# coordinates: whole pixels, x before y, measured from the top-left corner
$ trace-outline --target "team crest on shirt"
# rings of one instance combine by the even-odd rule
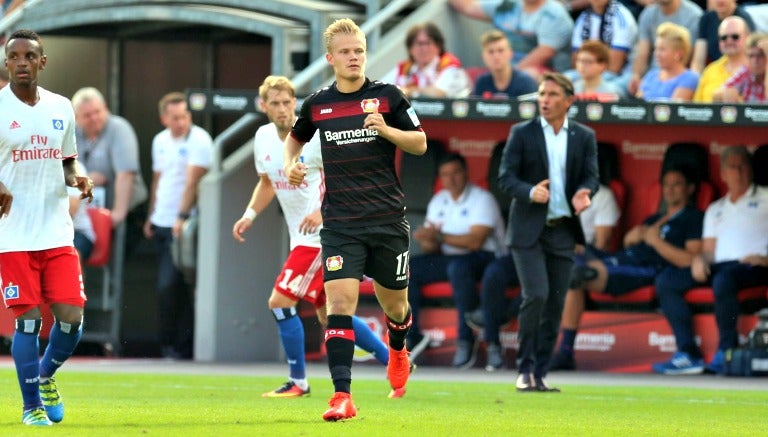
[[[326,269],[329,271],[337,271],[342,269],[343,263],[343,256],[337,255],[326,258]]]
[[[364,113],[373,113],[378,112],[380,102],[378,98],[374,98],[370,99],[365,99],[361,101],[361,107]]]
[[[52,125],[54,130],[59,130],[63,131],[64,129],[64,123],[62,119],[52,119]]]
[[[9,285],[4,288],[3,291],[3,295],[5,300],[18,299],[19,297],[19,289],[18,285],[14,285],[13,283],[9,283]]]

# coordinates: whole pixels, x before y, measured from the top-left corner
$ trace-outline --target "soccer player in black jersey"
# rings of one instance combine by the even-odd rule
[[[335,392],[323,417],[327,421],[345,420],[356,416],[356,410],[350,394],[352,361],[355,335],[351,323],[358,301],[359,283],[364,274],[373,278],[376,296],[386,315],[389,338],[390,357],[387,372],[393,395],[403,392],[410,372],[410,363],[404,339],[411,324],[411,316],[407,298],[409,247],[409,226],[405,218],[404,195],[395,171],[395,153],[397,147],[408,153],[419,155],[426,153],[426,138],[416,114],[401,91],[393,85],[370,80],[365,76],[366,37],[351,19],[340,19],[331,24],[324,33],[327,50],[326,58],[334,71],[336,82],[305,99],[298,118],[285,142],[285,171],[291,185],[301,185],[306,168],[299,160],[302,146],[320,129],[326,189],[322,205],[324,225],[321,235],[325,287],[328,301],[328,324],[325,333],[326,348]]]

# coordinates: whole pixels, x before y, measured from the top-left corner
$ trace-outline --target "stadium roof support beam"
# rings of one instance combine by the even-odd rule
[[[275,18],[301,22],[309,28],[307,51],[310,60],[323,55],[324,49],[322,34],[325,27],[336,18],[347,16],[354,18],[362,18],[361,9],[351,5],[338,2],[314,0],[176,0],[163,1],[161,5],[151,0],[67,0],[69,1],[43,2],[27,12],[27,19],[41,21],[88,11],[101,10],[106,15],[110,15],[112,9],[139,6],[143,8],[167,8],[169,15],[175,15],[175,9],[185,9],[196,6],[227,8],[240,11],[261,13]],[[367,11],[376,7],[377,1],[373,1],[374,5],[370,5],[366,2],[355,2],[363,5]]]
[[[301,22],[240,9],[215,6],[193,5],[170,7],[166,5],[133,5],[129,6],[97,7],[87,9],[77,9],[69,8],[67,12],[57,9],[50,14],[36,8],[23,15],[15,26],[35,29],[39,33],[52,32],[63,29],[93,24],[122,23],[149,21],[176,23],[188,23],[194,25],[206,25],[236,30],[242,32],[264,35],[272,38],[272,48],[271,52],[272,72],[276,74],[293,75],[293,70],[290,64],[290,52],[299,43],[307,44],[308,34],[307,27]],[[121,3],[119,0],[103,0],[107,2]],[[72,0],[74,2],[89,3],[84,0]],[[60,2],[50,2],[56,4]]]

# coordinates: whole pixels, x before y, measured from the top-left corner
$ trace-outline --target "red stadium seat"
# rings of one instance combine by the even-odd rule
[[[692,305],[714,305],[714,293],[711,287],[698,287],[688,291],[685,295],[686,302]],[[738,295],[738,299],[741,304],[753,301],[763,301],[766,297],[766,289],[763,285],[756,287],[752,287],[739,290]]]
[[[447,281],[426,284],[422,290],[423,297],[427,299],[452,299],[452,291],[450,283]],[[374,296],[373,281],[368,278],[360,282],[360,296]],[[520,295],[520,287],[511,287],[506,289],[506,297],[512,299]],[[478,283],[477,287],[479,291],[480,284]]]
[[[109,262],[111,251],[112,229],[112,223],[110,211],[105,208],[92,207],[87,209],[96,236],[92,252],[86,263],[88,266],[101,267],[105,265]]]
[[[647,209],[646,217],[656,213],[662,200],[662,191],[660,182],[656,182],[645,190],[641,190],[641,193],[637,193],[637,197],[641,198]],[[703,181],[699,185],[696,195],[696,206],[700,211],[705,211],[709,205],[715,198],[715,190],[713,185],[707,181]]]
[[[609,183],[609,187],[614,195],[619,209],[623,211],[626,205],[627,193],[626,187],[622,181],[618,179],[612,179]]]
[[[603,293],[591,291],[589,293],[589,298],[594,302],[600,304],[621,305],[644,306],[651,306],[655,299],[655,290],[654,286],[646,286],[634,290],[619,296],[613,296],[607,293]]]
[[[489,71],[485,66],[477,66],[475,67],[466,67],[465,70],[473,86],[481,75]]]
[[[609,187],[615,198],[618,207],[622,215],[614,228],[609,246],[609,250],[613,252],[620,250],[622,243],[623,226],[625,217],[624,217],[627,199],[627,190],[625,185],[620,179],[611,179],[608,184]]]

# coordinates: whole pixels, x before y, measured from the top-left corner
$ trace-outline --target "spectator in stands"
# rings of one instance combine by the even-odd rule
[[[538,91],[538,85],[535,79],[525,72],[515,69],[511,63],[514,53],[511,48],[509,41],[504,33],[495,28],[484,33],[481,38],[482,54],[483,61],[489,72],[482,75],[476,81],[472,95],[486,99],[493,98],[501,98],[506,99]]]
[[[698,22],[703,12],[701,8],[689,0],[656,0],[654,4],[647,6],[640,15],[638,23],[638,40],[635,50],[631,77],[628,83],[628,91],[630,95],[636,95],[643,77],[648,70],[658,67],[656,58],[652,56],[654,43],[657,37],[657,27],[665,22],[671,22],[685,27],[689,33],[689,42],[692,35],[698,35]],[[683,64],[688,66],[688,59],[684,59]]]
[[[3,0],[0,6],[0,17],[9,13],[20,6],[24,4],[25,0]]]
[[[656,280],[656,293],[663,312],[675,336],[677,351],[669,361],[653,364],[653,371],[664,374],[684,374],[701,373],[704,369],[702,356],[694,338],[691,311],[684,298],[685,293],[698,283],[711,285],[714,293],[714,311],[719,334],[718,350],[707,367],[708,372],[722,373],[725,359],[725,350],[738,346],[737,322],[739,313],[738,291],[743,288],[768,284],[768,188],[754,185],[750,154],[744,146],[724,147],[721,156],[721,177],[728,188],[726,195],[710,205],[705,213],[701,254],[693,258],[690,268],[672,269],[663,272]]]
[[[144,233],[147,238],[154,240],[158,259],[158,269],[157,288],[162,354],[165,358],[188,359],[192,357],[194,304],[192,285],[187,283],[181,271],[174,265],[171,252],[174,235],[180,228],[179,223],[189,218],[197,198],[197,184],[210,166],[212,151],[212,139],[205,130],[192,124],[191,113],[188,109],[185,94],[173,91],[162,97],[159,103],[159,115],[165,129],[154,137],[152,146],[153,174],[148,218],[144,226]]]
[[[550,363],[550,370],[575,370],[574,350],[576,335],[584,307],[585,291],[594,291],[618,296],[644,286],[653,284],[657,274],[669,266],[689,267],[694,256],[701,250],[701,231],[703,214],[688,203],[696,188],[688,169],[671,167],[662,174],[661,182],[664,204],[658,211],[630,230],[624,237],[624,249],[614,254],[588,252],[583,256],[577,257],[577,263],[563,313],[561,345]]]
[[[728,79],[722,87],[713,93],[713,102],[738,103],[766,103],[766,95],[765,91],[768,86],[768,75],[766,75],[766,57],[768,53],[768,34],[764,33],[751,34],[747,42],[747,64],[736,71],[732,77]]]
[[[606,79],[611,80],[620,75],[628,65],[628,56],[635,44],[637,37],[637,24],[631,12],[617,0],[589,0],[590,7],[579,15],[576,20],[571,41],[574,65],[578,68],[576,64],[576,55],[584,42],[589,41],[600,41],[610,48],[606,64]]]
[[[627,8],[632,14],[636,21],[639,17],[639,16],[646,6],[653,4],[654,0],[620,0],[618,1]]]
[[[562,1],[570,15],[574,19],[584,10],[590,6],[590,0],[559,0]]]
[[[573,29],[573,21],[561,2],[554,0],[529,0],[517,1],[503,0],[490,2],[474,0],[450,0],[450,4],[459,12],[469,17],[492,22],[495,27],[506,33],[514,51],[513,61],[517,69],[528,72],[532,77],[538,79],[542,72],[549,70],[566,71],[570,66],[569,43]]]
[[[576,52],[575,63],[579,77],[574,83],[574,89],[577,98],[599,98],[600,95],[610,95],[614,96],[612,100],[625,95],[625,91],[613,83],[605,80],[603,73],[605,72],[609,61],[609,49],[604,43],[594,40],[589,40],[584,42]]]
[[[87,204],[82,202],[81,193],[76,187],[67,187],[69,198],[69,212],[72,219],[74,230],[74,246],[80,257],[81,264],[85,263],[91,255],[96,237],[90,217],[87,211]],[[87,174],[87,170],[84,165],[79,165],[80,170],[83,174]]]
[[[79,152],[78,160],[89,169],[89,175],[95,185],[94,192],[96,203],[111,210],[113,226],[117,226],[125,220],[130,210],[147,199],[147,189],[141,176],[137,138],[134,130],[126,119],[109,112],[103,96],[96,88],[87,87],[79,90],[71,97],[77,123],[76,136]]]
[[[742,67],[747,65],[746,46],[750,32],[744,19],[738,16],[729,16],[722,21],[719,27],[719,43],[723,56],[706,66],[700,78],[693,100],[697,103],[712,103],[714,93],[731,77]]]
[[[698,84],[699,75],[687,68],[686,64],[690,51],[690,37],[688,31],[685,27],[669,22],[658,25],[656,39],[654,47],[654,56],[657,66],[646,73],[642,80],[636,97],[649,101],[663,101],[690,102]]]
[[[433,196],[428,205],[424,225],[414,231],[413,238],[421,246],[422,254],[411,257],[410,262],[409,300],[413,317],[413,322],[408,338],[412,358],[422,351],[429,340],[420,330],[418,315],[422,297],[422,287],[427,284],[450,280],[457,311],[458,335],[456,352],[453,361],[453,367],[466,368],[473,366],[476,356],[477,344],[474,333],[465,322],[465,313],[476,308],[479,302],[476,287],[487,265],[503,252],[504,225],[498,204],[490,192],[469,182],[466,160],[460,154],[450,154],[443,158],[438,167],[438,176],[443,188]]]
[[[746,33],[748,33],[755,30],[755,25],[749,13],[741,6],[736,4],[736,0],[713,0],[712,9],[705,12],[700,19],[691,62],[691,69],[697,73],[701,73],[705,67],[714,61],[720,59],[725,52],[721,50],[721,38],[723,34],[722,24],[725,19],[729,17],[739,17],[745,25]],[[737,33],[729,33],[729,35],[737,35]]]
[[[380,80],[395,84],[409,97],[419,97],[456,98],[468,96],[471,89],[471,81],[463,68],[459,58],[445,50],[445,39],[439,28],[432,21],[412,26],[406,36],[405,43],[409,56]]]

